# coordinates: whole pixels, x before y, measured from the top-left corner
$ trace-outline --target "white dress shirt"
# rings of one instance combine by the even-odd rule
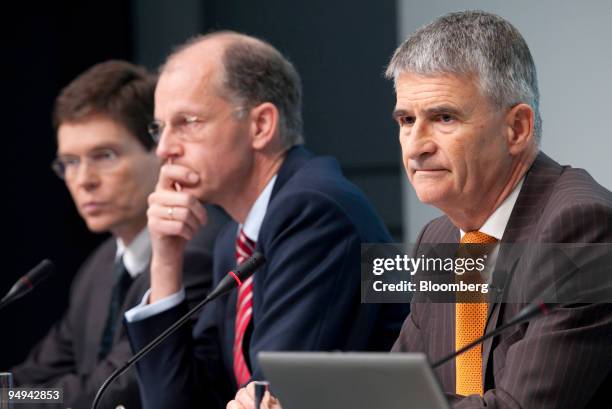
[[[117,261],[123,256],[123,262],[132,279],[134,279],[145,270],[149,263],[151,258],[151,243],[147,228],[145,227],[134,239],[127,247],[120,238],[116,238],[116,248],[115,261]]]
[[[478,231],[494,237],[498,240],[490,254],[488,254],[487,261],[485,265],[485,269],[481,272],[481,275],[486,278],[488,282],[491,282],[491,273],[493,270],[497,260],[501,240],[506,229],[508,222],[524,181],[525,177],[523,177],[511,193],[493,213],[489,217],[484,223]],[[460,229],[460,237],[462,239],[466,232]]]

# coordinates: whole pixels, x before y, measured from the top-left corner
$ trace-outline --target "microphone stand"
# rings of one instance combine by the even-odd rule
[[[548,314],[552,309],[553,304],[547,304],[542,302],[538,302],[529,305],[520,311],[513,319],[492,331],[480,337],[451,354],[435,362],[430,366],[434,369],[453,359],[467,351],[475,347],[486,340],[499,334],[508,328],[526,321],[540,314]]]
[[[234,270],[229,272],[221,281],[217,286],[204,300],[200,302],[186,314],[137,352],[120,367],[115,370],[103,383],[96,394],[91,407],[92,409],[96,409],[103,394],[111,383],[152,350],[160,344],[185,323],[206,304],[224,294],[230,291],[251,275],[254,271],[266,261],[261,253],[255,252],[252,256]]]
[[[506,329],[529,320],[541,314],[546,315],[560,304],[548,303],[541,301],[536,301],[530,303],[508,322],[504,324],[492,331],[483,335],[460,349],[433,363],[432,368],[434,369],[455,358],[465,352],[473,348],[488,339],[498,335]],[[540,299],[546,299],[554,285],[561,287],[565,285],[578,269],[575,264],[573,269],[564,273],[561,278],[549,285],[540,295]],[[518,260],[516,260],[511,270],[510,276],[512,276],[517,266]]]

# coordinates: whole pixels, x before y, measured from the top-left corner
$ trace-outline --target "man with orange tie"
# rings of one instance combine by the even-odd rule
[[[499,16],[479,11],[466,11],[446,15],[419,29],[400,45],[392,58],[385,75],[394,81],[397,97],[394,117],[399,125],[404,164],[408,177],[420,200],[443,211],[445,215],[426,224],[417,241],[417,252],[429,243],[459,243],[459,251],[467,244],[488,244],[494,276],[513,256],[519,266],[508,288],[542,288],[552,276],[545,277],[520,254],[511,256],[499,247],[511,243],[561,243],[612,243],[612,193],[600,186],[583,170],[560,165],[538,150],[542,132],[536,71],[528,46],[516,28]],[[493,340],[472,349],[436,369],[436,373],[454,408],[591,408],[608,392],[612,379],[612,304],[569,304],[562,304],[548,315],[509,329]],[[507,322],[526,304],[469,302],[458,301],[453,303],[415,302],[392,351],[423,351],[434,362]]]
[[[433,246],[453,257],[465,251],[487,251],[488,261],[483,271],[491,275],[478,279],[507,286],[510,295],[517,290],[530,290],[546,287],[559,276],[543,274],[535,263],[539,259],[526,257],[522,249],[539,247],[533,243],[612,243],[612,193],[596,183],[584,170],[560,165],[540,151],[541,125],[536,69],[527,45],[518,31],[502,17],[479,11],[469,11],[448,14],[419,29],[398,47],[385,74],[394,81],[397,98],[394,117],[399,126],[404,165],[409,179],[420,200],[443,211],[444,215],[428,223],[418,237],[414,255],[431,254]],[[612,378],[612,304],[560,302],[552,312],[502,332],[499,336],[436,368],[435,373],[454,408],[563,408],[572,409],[601,407],[601,402],[608,402]],[[393,348],[394,352],[425,352],[432,363],[436,362],[513,318],[529,301],[505,303],[469,298],[469,294],[451,294],[452,300],[414,297],[409,315]],[[238,392],[228,409],[251,409],[253,405],[253,385]],[[263,407],[279,408],[279,402],[265,401]],[[498,276],[503,271],[515,271],[513,276]],[[592,265],[609,275],[608,267]]]

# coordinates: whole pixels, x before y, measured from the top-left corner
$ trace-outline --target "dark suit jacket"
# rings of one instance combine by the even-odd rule
[[[149,286],[149,274],[148,269],[137,276],[130,287],[118,317],[119,323],[113,342],[112,349],[104,360],[98,362],[98,353],[102,335],[107,318],[113,282],[113,272],[116,249],[115,238],[110,238],[100,245],[79,270],[72,285],[68,310],[63,317],[35,347],[24,362],[12,369],[16,387],[31,385],[63,388],[64,398],[62,407],[89,408],[98,389],[106,378],[132,355],[125,330],[121,323],[124,312],[139,303]],[[229,218],[219,209],[208,208],[209,224],[187,245],[184,261],[184,277],[189,303],[195,303],[201,300],[209,290],[212,279],[212,253],[214,241],[220,229]],[[120,403],[128,409],[141,407],[135,373],[129,372],[116,380],[105,394],[100,408],[114,408]],[[50,408],[48,404],[31,407]]]
[[[278,174],[256,246],[266,256],[266,264],[254,274],[254,295],[252,324],[243,347],[253,379],[262,379],[263,375],[257,361],[257,352],[265,350],[382,350],[390,348],[408,311],[408,305],[394,304],[381,305],[360,303],[360,244],[370,242],[386,242],[390,240],[387,230],[361,192],[343,177],[336,160],[314,156],[300,146],[290,150]],[[223,407],[235,394],[237,387],[234,380],[232,349],[234,333],[236,295],[235,291],[204,308],[192,335],[187,330],[179,332],[140,363],[138,367],[146,408],[168,408]],[[128,329],[133,346],[136,351],[185,311],[185,305],[181,305],[157,316],[129,324]],[[231,222],[220,236],[215,248],[214,283],[218,282],[235,264],[235,241],[238,225]]]
[[[509,328],[483,345],[484,396],[473,395],[465,398],[454,395],[455,387],[455,360],[437,368],[436,373],[454,408],[538,408],[573,409],[601,407],[601,402],[609,401],[609,391],[612,384],[612,304],[569,304],[563,304],[548,315],[536,318],[525,324]],[[557,277],[541,273],[542,264],[533,258],[525,256],[526,246],[509,246],[506,252],[503,246],[509,243],[612,243],[612,193],[597,184],[584,170],[561,166],[541,152],[528,172],[502,239],[499,256],[495,269],[510,270],[507,266],[516,265],[516,273],[508,278],[504,286],[514,301],[521,290],[526,302]],[[433,363],[454,351],[455,325],[455,303],[413,302],[410,315],[406,320],[392,350],[405,352],[424,351]],[[444,216],[430,222],[421,233],[416,247],[427,247],[424,243],[459,243],[459,230]],[[526,303],[521,302],[490,304],[486,331],[490,331],[513,318]]]

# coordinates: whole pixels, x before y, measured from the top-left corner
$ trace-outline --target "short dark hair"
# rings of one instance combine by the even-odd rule
[[[62,123],[84,121],[93,116],[102,114],[123,125],[130,131],[147,150],[151,150],[155,145],[147,130],[149,123],[153,120],[154,102],[154,93],[156,82],[156,76],[150,73],[144,68],[125,61],[111,60],[94,65],[81,74],[65,87],[56,98],[53,113],[53,125],[56,131]]]

